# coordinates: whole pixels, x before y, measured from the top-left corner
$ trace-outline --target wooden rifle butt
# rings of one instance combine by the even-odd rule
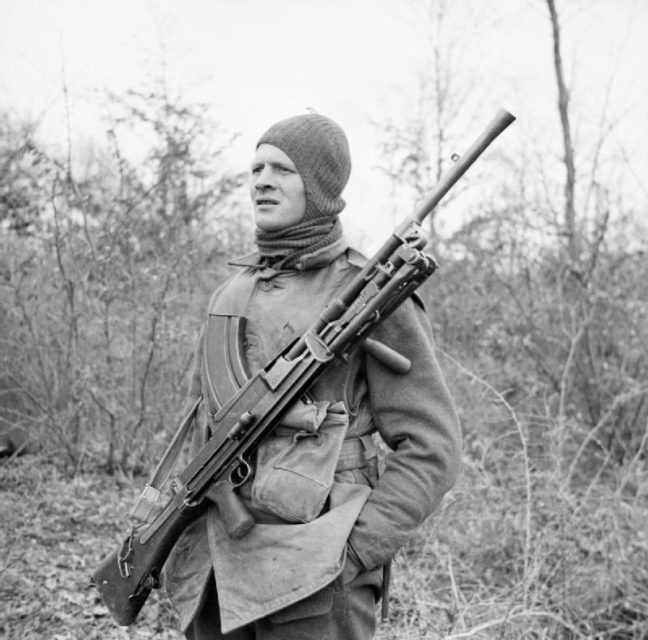
[[[92,576],[92,583],[97,589],[102,601],[117,624],[123,626],[131,625],[137,618],[152,589],[159,587],[161,571],[174,545],[185,528],[202,514],[206,507],[204,501],[183,510],[177,509],[171,513],[145,542],[141,542],[141,534],[145,532],[147,527],[136,528],[128,535],[119,549],[106,557]]]

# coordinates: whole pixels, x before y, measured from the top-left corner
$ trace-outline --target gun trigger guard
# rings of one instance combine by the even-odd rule
[[[242,454],[237,459],[238,464],[231,472],[229,480],[233,487],[237,488],[243,485],[249,478],[252,472],[252,467]]]

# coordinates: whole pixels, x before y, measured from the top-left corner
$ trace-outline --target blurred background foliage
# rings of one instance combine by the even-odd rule
[[[551,135],[505,134],[479,163],[468,187],[461,182],[448,198],[462,201],[463,221],[450,231],[439,230],[437,211],[429,220],[430,248],[441,260],[441,271],[421,289],[435,329],[440,358],[459,407],[464,431],[464,474],[442,510],[401,553],[396,564],[391,623],[379,632],[383,638],[648,638],[648,274],[645,188],[629,190],[627,159],[611,141],[615,118],[606,105],[582,123],[562,71],[561,24],[552,0],[546,0],[546,19],[551,27],[556,88],[555,126]],[[193,343],[209,293],[229,274],[227,259],[252,249],[252,223],[246,199],[246,176],[231,169],[222,156],[237,134],[223,130],[209,105],[190,103],[159,74],[139,90],[98,96],[106,108],[103,143],[63,149],[50,150],[35,125],[0,112],[0,402],[5,454],[27,451],[45,458],[69,476],[103,471],[138,485],[159,458],[178,420]],[[378,165],[390,185],[399,219],[428,191],[448,164],[450,141],[472,140],[472,134],[455,126],[460,108],[463,121],[479,122],[478,100],[467,99],[467,87],[451,82],[454,50],[435,39],[419,87],[419,109],[403,109],[374,125]],[[450,8],[438,1],[424,17],[431,31],[448,24]],[[135,136],[144,150],[135,163],[123,149]],[[589,136],[574,135],[581,124]]]
[[[147,93],[131,92],[124,97],[109,96],[111,111],[104,149],[85,149],[79,176],[73,171],[71,157],[52,155],[39,146],[29,129],[19,127],[4,116],[4,127],[12,134],[3,137],[2,220],[3,325],[2,378],[4,389],[16,401],[10,421],[28,434],[33,446],[46,449],[76,469],[86,456],[110,470],[134,471],[152,462],[178,410],[190,349],[200,316],[200,304],[226,270],[224,257],[250,247],[249,223],[236,204],[243,177],[222,167],[218,156],[229,140],[207,116],[205,105],[183,105],[178,97],[168,97],[159,81]],[[121,139],[136,130],[151,141],[144,159],[135,166],[121,154]]]

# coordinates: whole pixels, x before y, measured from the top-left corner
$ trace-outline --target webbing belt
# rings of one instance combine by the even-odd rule
[[[362,436],[350,436],[343,441],[342,447],[336,468],[336,472],[362,468],[371,460],[378,457],[378,450],[371,435],[367,434]],[[293,438],[296,433],[304,433],[293,428],[278,426],[273,433],[273,437],[280,437]],[[315,433],[312,437],[316,437]]]
[[[371,460],[378,457],[378,450],[371,435],[368,434],[363,436],[349,438],[344,440],[342,448],[336,469],[337,472],[361,468],[365,466]]]

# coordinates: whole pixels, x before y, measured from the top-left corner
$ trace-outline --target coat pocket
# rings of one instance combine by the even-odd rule
[[[341,402],[328,407],[319,426],[315,431],[310,424],[301,429],[292,427],[286,430],[289,434],[271,438],[261,446],[257,458],[257,465],[251,492],[253,506],[264,511],[274,514],[287,522],[296,523],[310,522],[321,513],[333,483],[337,463],[349,423],[348,416]]]

